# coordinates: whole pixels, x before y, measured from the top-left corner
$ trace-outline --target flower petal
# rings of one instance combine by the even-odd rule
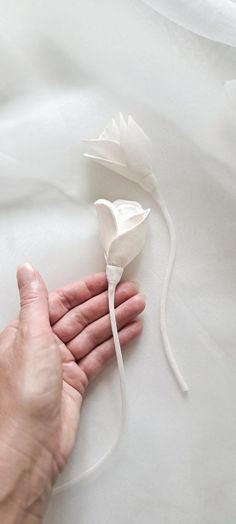
[[[106,254],[108,253],[111,244],[113,240],[118,234],[118,229],[116,221],[116,217],[112,203],[107,200],[103,199],[99,199],[93,204],[96,206],[96,210],[99,223],[100,235],[101,242]]]
[[[112,265],[116,265],[124,268],[127,265],[140,253],[144,246],[146,238],[147,230],[147,220],[150,210],[146,210],[141,221],[130,230],[116,237],[112,242],[110,246],[109,251],[107,255],[107,263]]]
[[[135,122],[133,118],[129,114],[128,122],[128,126],[124,141],[122,139],[121,145],[125,155],[130,170],[139,174],[146,175],[152,172],[151,159],[151,141],[139,125]]]
[[[83,157],[89,158],[92,160],[96,161],[108,169],[122,176],[135,182],[136,180],[135,176],[132,176],[132,172],[131,174],[127,167],[127,166],[118,162],[112,161],[92,154],[86,153],[84,153]]]
[[[120,131],[119,127],[116,122],[114,118],[113,117],[101,134],[99,138],[102,139],[114,140],[115,141],[119,143],[120,143]]]
[[[92,154],[86,153],[84,153],[83,156],[92,160],[96,161],[102,165],[114,171],[115,172],[119,173],[119,169],[123,169],[122,168],[126,169],[126,167],[125,165],[118,162],[112,161],[105,158],[100,157]]]
[[[97,139],[92,139],[88,140],[84,141],[89,145],[90,149],[90,151],[96,153],[100,158],[100,156],[112,162],[117,162],[123,164],[125,164],[125,157],[123,152],[121,148],[120,147],[119,143],[113,140]]]
[[[142,219],[144,211],[141,205],[134,201],[119,201],[119,205],[116,200],[113,204],[117,210],[117,222],[119,234],[133,227]]]
[[[120,205],[124,205],[128,204],[136,206],[135,207],[135,208],[143,210],[141,209],[143,209],[141,205],[136,201],[132,201],[119,199],[115,201],[114,200],[113,204],[115,207],[119,207]]]
[[[125,119],[124,115],[120,112],[119,111],[118,119],[118,123],[120,131],[120,137],[124,137],[125,134],[127,130],[128,126],[128,124]]]
[[[142,210],[141,212],[131,215],[133,216],[127,217],[122,223],[121,221],[120,224],[118,220],[118,224],[119,233],[125,231],[129,231],[135,227],[141,222],[142,222],[144,218],[146,218],[150,212],[150,209],[146,210],[147,211]]]

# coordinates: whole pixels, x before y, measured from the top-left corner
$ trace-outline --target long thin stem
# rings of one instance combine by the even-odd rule
[[[160,314],[160,328],[165,352],[169,365],[173,373],[180,388],[184,393],[188,391],[188,386],[178,366],[174,356],[172,350],[167,331],[166,318],[166,314],[167,300],[170,281],[174,265],[176,253],[176,236],[174,226],[171,217],[167,208],[164,200],[162,196],[157,191],[153,193],[153,197],[159,206],[162,212],[165,219],[169,234],[170,242],[170,249],[168,262],[163,284],[161,297]]]
[[[120,384],[121,400],[121,406],[122,410],[121,423],[120,434],[118,438],[118,443],[122,433],[126,415],[126,393],[125,376],[123,359],[120,344],[117,326],[115,314],[115,291],[117,284],[120,280],[123,270],[124,269],[113,266],[107,266],[108,288],[108,293],[109,309],[113,338],[115,349],[118,367]],[[113,278],[115,273],[115,279]]]
[[[55,488],[53,493],[56,494],[63,492],[65,490],[74,486],[94,473],[107,461],[117,448],[120,442],[123,432],[126,416],[126,398],[125,377],[123,360],[117,327],[115,313],[115,289],[121,278],[124,269],[114,266],[107,266],[108,290],[109,309],[112,331],[116,355],[119,373],[121,400],[121,413],[119,430],[116,439],[108,451],[94,464],[75,478]]]

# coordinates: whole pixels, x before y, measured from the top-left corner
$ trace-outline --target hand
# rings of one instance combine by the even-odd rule
[[[0,521],[8,524],[19,523],[29,524],[40,523],[54,482],[68,460],[73,448],[79,424],[80,410],[84,393],[91,380],[101,372],[107,362],[114,354],[114,350],[108,313],[107,284],[105,274],[97,274],[53,292],[48,296],[45,285],[39,273],[27,264],[18,269],[18,284],[20,293],[21,307],[18,320],[13,322],[0,334]],[[135,318],[144,310],[145,304],[133,283],[127,282],[118,286],[116,294],[116,313],[122,347],[140,334],[142,327],[140,319]]]

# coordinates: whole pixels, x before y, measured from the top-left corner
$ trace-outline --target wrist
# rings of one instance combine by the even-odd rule
[[[52,488],[55,475],[53,475],[53,457],[50,451],[49,451],[37,441],[32,439],[27,432],[21,432],[19,428],[15,431],[9,426],[7,431],[0,431],[0,522],[7,522],[7,524],[41,524],[43,515],[45,511]]]

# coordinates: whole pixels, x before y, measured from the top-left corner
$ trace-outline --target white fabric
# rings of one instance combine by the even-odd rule
[[[236,33],[235,29],[236,25],[236,5],[234,5],[234,0],[199,0],[196,2],[189,2],[189,0],[144,0],[147,4],[151,6],[161,14],[168,17],[169,19],[194,32],[200,35],[229,45],[236,46]]]
[[[236,218],[235,140],[236,132],[236,66],[233,31],[229,40],[222,36],[229,2],[221,3],[221,38],[205,31],[206,20],[198,19],[198,25],[178,25],[140,0],[60,1],[2,0],[0,4],[1,21],[0,52],[0,153],[1,327],[17,313],[18,300],[14,277],[16,264],[29,260],[41,271],[50,289],[104,267],[103,254],[99,244],[96,218],[92,202],[98,198],[138,200],[144,208],[152,207],[149,236],[145,250],[150,257],[141,255],[125,272],[125,278],[138,279],[147,298],[144,332],[140,340],[127,351],[125,360],[128,404],[128,427],[120,450],[100,473],[72,491],[55,497],[51,502],[45,522],[49,524],[125,524],[131,522],[137,524],[233,524],[236,520],[235,490],[236,486],[235,342],[236,338],[235,306],[236,286],[235,242]],[[84,149],[81,139],[97,136],[108,120],[118,111],[133,115],[155,144],[154,168],[176,228],[178,243],[177,258],[171,286],[168,313],[168,329],[175,353],[189,382],[190,393],[187,398],[181,396],[165,362],[157,320],[161,286],[168,255],[168,238],[161,214],[153,207],[149,196],[131,182],[109,173],[104,167],[91,165],[82,156]],[[116,434],[119,409],[119,394],[116,366],[112,364],[104,375],[89,390],[83,411],[80,436],[74,454],[61,482],[86,469],[108,449]],[[188,12],[193,18],[197,2],[188,1]],[[175,3],[165,0],[165,5],[172,9]],[[230,17],[233,27],[235,32],[235,17]]]

